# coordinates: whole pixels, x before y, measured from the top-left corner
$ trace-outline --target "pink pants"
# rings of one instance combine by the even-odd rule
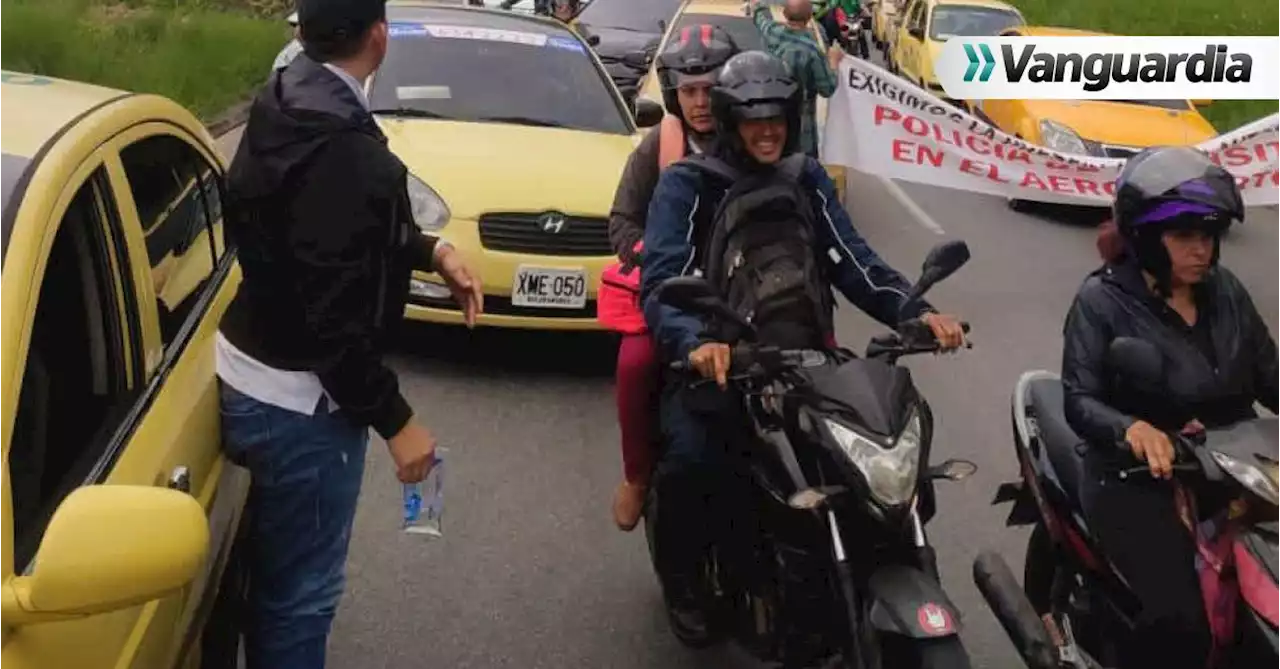
[[[656,352],[648,332],[640,334],[623,334],[618,354],[616,373],[616,401],[621,438],[625,478],[629,483],[644,483],[648,481],[652,464],[656,422],[654,399],[659,379]]]

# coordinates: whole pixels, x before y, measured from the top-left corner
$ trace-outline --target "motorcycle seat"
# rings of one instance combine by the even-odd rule
[[[1041,443],[1054,476],[1072,504],[1078,507],[1080,498],[1080,484],[1085,479],[1083,454],[1087,445],[1085,441],[1077,435],[1067,422],[1064,409],[1064,388],[1059,378],[1038,378],[1031,381],[1027,388],[1028,404],[1032,407]]]

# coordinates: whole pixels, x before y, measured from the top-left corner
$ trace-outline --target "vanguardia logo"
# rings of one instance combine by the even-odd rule
[[[964,81],[971,82],[981,66],[982,70],[978,80],[982,82],[988,81],[996,65],[996,60],[987,44],[982,43],[977,46],[983,56],[980,60],[972,45],[965,44],[964,48],[970,64],[964,75]]]
[[[1280,80],[1280,38],[1256,37],[1218,37],[1202,38],[1172,37],[1056,36],[1033,37],[958,37],[948,40],[933,67],[948,97],[965,100],[1000,99],[1277,99],[1275,82]]]

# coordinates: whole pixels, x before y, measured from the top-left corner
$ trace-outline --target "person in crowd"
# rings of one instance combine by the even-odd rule
[[[293,34],[291,41],[285,45],[276,57],[271,70],[272,73],[283,68],[289,64],[303,49],[300,39],[300,32],[298,18],[298,14],[296,11],[287,16],[287,21],[291,26]]]
[[[1233,220],[1243,218],[1242,196],[1233,177],[1198,150],[1181,146],[1146,149],[1128,160],[1118,180],[1112,221],[1104,226],[1097,242],[1106,264],[1086,277],[1065,320],[1062,365],[1066,418],[1073,429],[1091,444],[1080,492],[1087,518],[1111,561],[1141,602],[1134,644],[1124,649],[1123,666],[1148,666],[1166,669],[1201,669],[1207,659],[1212,641],[1195,566],[1196,545],[1188,528],[1180,520],[1170,479],[1177,456],[1169,433],[1194,432],[1254,417],[1254,401],[1277,411],[1277,349],[1273,338],[1241,282],[1219,262],[1221,237]],[[1109,343],[1117,337],[1137,337],[1155,345],[1168,368],[1167,386],[1158,394],[1116,374],[1105,362]],[[1134,458],[1149,465],[1151,479],[1119,482],[1113,468],[1132,465]]]
[[[252,481],[248,512],[249,588],[245,635],[247,669],[320,669],[325,665],[326,642],[344,584],[344,570],[371,427],[386,442],[401,482],[421,482],[433,468],[436,441],[400,393],[396,375],[382,360],[389,329],[401,321],[413,268],[436,272],[447,282],[471,326],[483,307],[480,282],[450,245],[420,231],[413,218],[405,166],[387,149],[386,140],[368,109],[362,82],[382,64],[388,42],[385,0],[299,0],[298,15],[303,53],[272,76],[254,99],[242,140],[228,172],[226,236],[237,250],[243,279],[221,322],[216,344],[224,449],[229,459],[250,469]]]
[[[711,425],[724,422],[724,413],[706,413],[705,402],[696,402],[685,380],[674,380],[663,388],[659,416],[665,446],[655,474],[659,496],[654,543],[668,614],[674,633],[691,645],[703,643],[709,634],[697,591],[697,565],[708,534],[710,488],[717,479],[716,453],[724,453],[724,441],[732,430]],[[730,342],[720,341],[699,316],[656,301],[654,291],[669,278],[701,272],[708,261],[704,256],[719,204],[732,183],[710,178],[696,166],[681,161],[663,170],[652,198],[643,239],[644,256],[641,301],[662,364],[685,359],[698,373],[725,389],[731,354]],[[798,152],[802,97],[797,83],[782,60],[761,51],[745,51],[734,56],[723,66],[710,97],[718,135],[707,153],[751,178],[763,179]],[[812,157],[804,157],[799,182],[808,194],[815,234],[810,258],[821,259],[823,292],[836,287],[851,302],[887,326],[896,326],[905,318],[920,318],[934,333],[943,349],[953,349],[965,343],[960,320],[934,312],[924,300],[905,303],[911,282],[881,260],[855,230],[824,168]],[[780,316],[755,320],[761,341],[787,347],[828,348],[832,303],[827,301],[820,310],[787,310]]]
[[[622,262],[635,268],[641,265],[640,248],[651,198],[662,168],[686,156],[703,152],[715,136],[715,124],[710,105],[710,91],[723,64],[739,50],[728,33],[718,26],[708,24],[683,27],[657,59],[657,70],[667,114],[657,131],[648,133],[629,158],[618,187],[610,214],[609,233],[615,250]],[[618,355],[615,390],[624,466],[624,478],[615,492],[613,507],[614,522],[625,532],[634,529],[641,515],[652,463],[655,416],[653,398],[658,375],[652,341],[646,330],[623,332]],[[632,312],[639,312],[638,302],[627,306]],[[632,321],[643,321],[639,314]]]
[[[783,12],[785,23],[776,22],[768,5],[758,0],[751,0],[749,10],[770,52],[786,64],[802,91],[801,127],[799,141],[800,150],[814,158],[820,157],[816,121],[816,102],[818,97],[830,97],[836,90],[836,72],[843,54],[838,45],[833,43],[825,56],[810,30],[810,22],[813,16],[812,0],[787,0]]]

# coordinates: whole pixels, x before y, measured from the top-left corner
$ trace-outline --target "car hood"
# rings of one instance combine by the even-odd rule
[[[1049,119],[1068,126],[1084,139],[1100,143],[1136,147],[1163,145],[1188,145],[1200,143],[1216,136],[1216,130],[1195,110],[1173,110],[1150,106],[1100,101],[1074,101],[1030,100],[1025,103],[1032,117],[1038,119]]]
[[[412,119],[379,119],[391,149],[415,176],[423,180],[444,199],[454,218],[473,219],[488,211],[542,211],[552,209],[585,216],[607,216],[626,160],[638,142],[639,135],[617,135],[574,130],[502,124]]]
[[[593,48],[601,59],[619,59],[628,53],[641,51],[650,45],[656,46],[661,39],[661,35],[657,33],[644,32],[603,26],[599,27],[584,23],[588,33],[600,37],[599,43]]]

